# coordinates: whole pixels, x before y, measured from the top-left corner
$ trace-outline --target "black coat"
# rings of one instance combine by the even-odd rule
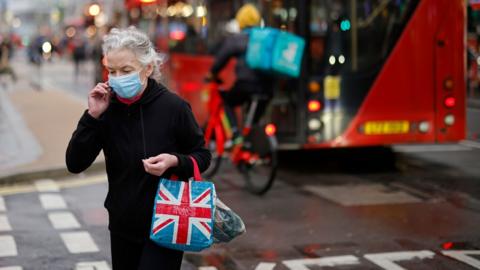
[[[227,65],[228,61],[232,58],[236,58],[237,62],[235,68],[236,81],[245,81],[255,83],[259,83],[263,81],[264,74],[256,71],[248,67],[245,58],[249,38],[248,33],[242,32],[227,37],[223,42],[219,50],[215,54],[215,59],[210,71],[212,74],[217,75]]]
[[[112,233],[120,234],[133,240],[143,241],[148,238],[156,190],[160,178],[146,173],[143,166],[142,159],[154,156],[163,153],[169,153],[177,156],[180,164],[174,168],[170,168],[162,177],[169,178],[173,173],[182,179],[187,179],[193,175],[193,165],[189,155],[195,158],[201,171],[205,170],[210,164],[211,154],[204,146],[204,138],[201,130],[195,120],[188,103],[150,78],[147,87],[140,100],[130,105],[119,102],[114,95],[108,108],[99,119],[95,119],[85,112],[81,118],[68,146],[66,153],[66,163],[69,171],[73,173],[80,173],[90,166],[102,149],[104,153],[109,187],[105,205],[109,213],[109,228]]]

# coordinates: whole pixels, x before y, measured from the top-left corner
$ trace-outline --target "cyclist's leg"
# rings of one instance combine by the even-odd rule
[[[263,116],[270,101],[271,100],[259,100],[258,103],[257,108],[255,112],[253,120],[253,124],[257,124],[261,118]]]
[[[240,133],[238,126],[238,121],[234,109],[238,106],[243,104],[249,101],[250,95],[249,88],[245,82],[239,82],[237,81],[231,89],[230,91],[221,92],[222,99],[224,100],[224,108],[228,118],[229,118],[232,131],[234,138],[239,137]]]

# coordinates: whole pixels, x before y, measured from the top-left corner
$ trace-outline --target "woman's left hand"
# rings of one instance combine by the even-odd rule
[[[142,160],[144,167],[146,172],[152,175],[159,176],[161,176],[165,171],[171,167],[174,167],[178,165],[178,160],[176,156],[169,154],[162,154]]]

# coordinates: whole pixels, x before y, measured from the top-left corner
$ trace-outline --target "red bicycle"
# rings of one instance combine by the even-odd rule
[[[226,142],[232,142],[232,134],[229,121],[224,108],[223,100],[220,94],[220,80],[211,80],[207,83],[210,95],[209,105],[210,115],[205,130],[205,137],[206,145],[212,153],[212,161],[210,166],[205,173],[206,177],[211,177],[217,173],[224,159],[228,159],[232,162],[242,175],[246,183],[246,188],[254,194],[263,195],[271,188],[275,179],[277,167],[277,140],[275,135],[276,129],[275,125],[261,121],[254,123],[254,118],[260,102],[264,102],[268,100],[268,96],[258,95],[254,95],[245,112],[241,138],[236,138],[230,147],[225,147]]]

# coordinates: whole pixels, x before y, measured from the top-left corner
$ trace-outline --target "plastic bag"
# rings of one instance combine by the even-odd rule
[[[215,203],[214,226],[213,233],[213,237],[214,243],[219,243],[223,242],[225,243],[230,241],[236,237],[246,232],[245,224],[242,220],[236,213],[223,203],[220,199],[216,198]]]

